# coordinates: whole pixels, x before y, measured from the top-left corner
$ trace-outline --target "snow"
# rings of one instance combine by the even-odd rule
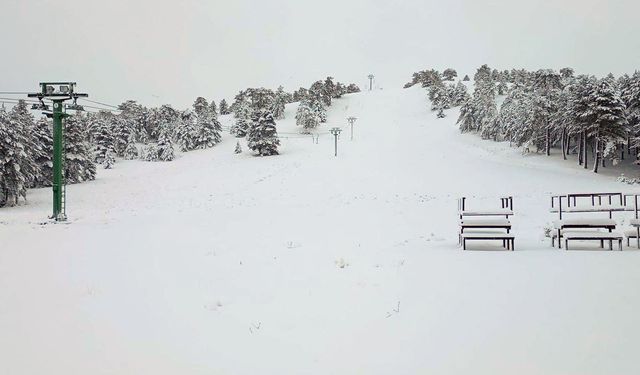
[[[348,95],[336,101],[328,111],[328,123],[320,125],[318,145],[308,136],[283,138],[279,156],[253,158],[242,140],[243,154],[234,155],[236,140],[227,134],[215,148],[180,154],[173,162],[118,161],[111,170],[98,169],[97,181],[67,187],[69,223],[48,224],[51,191],[47,189],[29,191],[29,205],[0,210],[0,374],[419,374],[638,374],[637,356],[640,251],[560,251],[551,247],[543,231],[556,216],[549,214],[549,192],[618,191],[624,187],[609,176],[597,175],[577,167],[574,162],[521,153],[507,144],[484,141],[471,134],[460,134],[454,124],[458,110],[448,110],[446,119],[437,119],[426,103],[427,91],[418,87],[405,90],[384,90]],[[513,232],[517,243],[516,251],[463,251],[458,247],[456,198],[465,195],[469,208],[498,209],[500,196],[514,196]],[[277,122],[279,134],[295,133],[295,104],[287,106],[285,120]],[[345,129],[338,143],[338,157],[333,157],[333,138],[325,132],[335,125]],[[353,141],[349,141],[347,116],[356,116]],[[630,213],[613,213],[619,223]],[[230,116],[221,116],[222,125],[229,126]],[[600,248],[593,242],[584,249]]]

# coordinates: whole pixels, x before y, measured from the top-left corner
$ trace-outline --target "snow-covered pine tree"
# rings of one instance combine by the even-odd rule
[[[246,100],[238,102],[234,114],[235,122],[230,131],[236,138],[242,138],[246,136],[249,127],[251,122],[251,112],[249,104]]]
[[[194,102],[192,106],[196,116],[200,116],[209,115],[210,108],[208,103],[206,99],[202,97],[197,97]]]
[[[242,149],[239,141],[237,141],[237,143],[235,147],[234,153],[237,154],[238,154],[242,153]]]
[[[209,107],[209,111],[212,117],[217,118],[218,114],[218,109],[214,99],[212,99],[210,104]]]
[[[53,153],[52,124],[45,117],[36,122],[34,129],[34,139],[35,147],[33,150],[35,163],[36,163],[38,171],[36,180],[34,184],[35,187],[47,187],[52,185],[53,169],[53,163],[52,159]]]
[[[20,141],[23,146],[26,154],[20,158],[20,164],[21,172],[25,178],[25,183],[28,188],[34,187],[38,176],[38,168],[35,159],[35,154],[31,151],[37,148],[34,136],[34,119],[29,110],[25,101],[20,99],[17,104],[13,107],[9,113],[10,120],[16,125]]]
[[[337,81],[334,96],[332,97],[336,98],[338,98],[342,97],[342,95],[346,93],[346,88],[343,83]]]
[[[463,81],[470,81],[470,77],[467,75],[465,75],[463,79]]]
[[[296,102],[306,99],[309,95],[309,93],[307,89],[303,87],[300,87],[298,90],[294,91],[293,96],[293,101]]]
[[[267,111],[263,111],[255,113],[247,136],[249,149],[255,152],[260,156],[265,156],[278,155],[278,147],[280,143],[277,133],[275,121],[272,114]]]
[[[186,152],[196,149],[198,146],[199,131],[197,123],[197,112],[193,112],[188,110],[182,113],[178,122],[175,128],[175,134],[174,132],[175,139],[181,151]],[[204,113],[209,112],[206,105],[203,110]],[[170,138],[167,133],[165,138]]]
[[[24,163],[23,159],[27,156],[25,152],[23,135],[21,133],[21,125],[4,110],[0,110],[0,207],[5,206],[16,206],[22,197],[26,202],[27,180],[22,171],[21,165]]]
[[[457,76],[457,72],[456,70],[451,68],[448,68],[443,71],[442,75],[445,81],[453,81]]]
[[[468,93],[466,85],[459,81],[456,85],[454,89],[450,93],[449,101],[450,101],[452,107],[456,107],[462,105],[470,97]]]
[[[122,115],[112,116],[107,120],[111,122],[109,128],[111,129],[113,140],[113,149],[118,157],[123,157],[128,143],[130,138],[135,137],[135,123]]]
[[[219,109],[220,115],[226,115],[230,113],[227,101],[224,99],[223,98],[220,102]]]
[[[569,67],[565,67],[565,68],[560,69],[559,73],[563,79],[573,78],[574,72],[574,70],[573,69]]]
[[[221,126],[217,118],[210,116],[199,116],[196,123],[197,131],[196,148],[202,149],[209,148],[214,146],[221,141]]]
[[[475,108],[472,102],[472,98],[468,98],[461,106],[459,116],[456,123],[458,124],[461,132],[466,132],[475,130],[475,122],[476,124],[475,115]]]
[[[323,96],[325,106],[329,107],[331,105],[331,101],[334,96],[335,96],[336,86],[334,82],[333,81],[333,77],[328,76],[325,80],[323,84],[322,91],[322,98]]]
[[[296,112],[296,125],[302,127],[302,133],[309,133],[311,129],[313,129],[317,127],[320,121],[317,112],[311,108],[310,103],[306,100],[302,100],[300,103]]]
[[[98,116],[94,117],[92,123],[94,150],[94,161],[97,163],[102,163],[106,156],[107,152],[115,153],[115,139],[112,127],[112,114],[98,114]]]
[[[145,143],[149,141],[150,135],[149,135],[146,122],[148,121],[149,114],[147,109],[133,100],[128,100],[117,106],[121,113],[119,116],[127,125],[129,132],[133,134],[139,142]],[[125,137],[116,135],[117,138],[123,138],[125,145],[128,137]]]
[[[593,104],[592,111],[593,111],[595,131],[595,148],[594,167],[593,171],[597,174],[599,163],[604,156],[605,145],[610,142],[617,144],[622,144],[626,137],[625,127],[626,123],[625,111],[625,107],[615,83],[614,78],[607,77],[598,81],[592,96]]]
[[[152,143],[143,147],[142,150],[140,157],[141,157],[141,160],[145,161],[154,162],[158,161],[158,148],[156,144]]]
[[[138,158],[139,154],[138,148],[137,148],[134,137],[133,136],[129,138],[129,139],[126,146],[123,157],[126,160],[134,160]]]
[[[275,119],[277,120],[284,119],[285,113],[285,106],[287,102],[286,94],[283,87],[279,86],[277,90],[273,101],[271,110]]]
[[[87,129],[88,121],[79,111],[76,114],[65,118],[64,124],[65,128],[65,153],[66,157],[64,165],[64,178],[67,183],[76,183],[93,180],[95,179],[96,170],[96,166],[94,162],[94,154],[92,153],[91,146],[88,141]]]
[[[309,100],[309,104],[310,108],[314,111],[318,119],[321,123],[325,123],[327,120],[327,116],[326,109],[322,101],[319,99],[315,97],[310,97]]]
[[[621,95],[626,107],[626,114],[628,122],[628,130],[630,137],[630,146],[634,147],[637,151],[640,147],[640,71],[636,71],[631,77],[627,76],[620,79]],[[637,160],[640,155],[636,155],[636,160]]]
[[[155,160],[162,161],[170,161],[174,160],[175,156],[173,145],[170,137],[164,133],[161,133],[158,141],[157,148],[157,159]]]
[[[361,91],[359,87],[356,84],[352,83],[346,87],[346,93],[357,93]]]
[[[107,150],[107,151],[104,156],[104,158],[101,163],[104,169],[111,169],[115,163],[114,153],[110,150]]]

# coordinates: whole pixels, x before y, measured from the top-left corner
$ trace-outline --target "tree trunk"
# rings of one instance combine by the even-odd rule
[[[584,169],[588,169],[588,155],[587,142],[587,138],[586,134],[587,133],[583,134],[583,163]]]
[[[594,163],[593,172],[598,174],[598,170],[600,158],[600,150],[599,137],[597,134],[595,138],[594,157]]]
[[[583,136],[582,132],[580,132],[578,138],[578,164],[581,165],[583,164]]]
[[[567,138],[565,135],[565,130],[563,129],[561,133],[561,146],[562,150],[563,160],[567,160],[565,143],[568,143],[566,139]]]
[[[546,129],[545,140],[545,151],[547,156],[551,155],[550,154],[550,129],[548,128]]]

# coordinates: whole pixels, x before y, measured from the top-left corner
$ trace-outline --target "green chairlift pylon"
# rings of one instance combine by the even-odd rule
[[[76,100],[80,97],[88,97],[88,94],[74,93],[75,82],[40,82],[41,92],[37,93],[28,94],[28,97],[37,97],[40,101],[40,105],[34,105],[34,109],[45,109],[44,114],[53,118],[53,179],[52,183],[53,197],[53,213],[51,218],[57,221],[64,221],[67,219],[66,214],[66,179],[64,175],[64,168],[65,156],[63,119],[68,116],[64,111],[64,102],[68,100],[73,100],[74,104],[69,108],[79,110],[83,107],[76,105]],[[43,99],[47,99],[53,101],[53,111],[49,112],[48,107],[44,104]]]

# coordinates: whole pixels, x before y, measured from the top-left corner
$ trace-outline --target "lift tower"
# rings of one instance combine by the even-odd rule
[[[39,99],[40,104],[34,104],[32,109],[41,109],[46,116],[53,118],[53,178],[52,182],[53,192],[53,213],[51,218],[57,221],[66,221],[66,215],[65,204],[66,199],[65,195],[65,182],[63,178],[64,162],[64,148],[63,119],[68,116],[64,109],[82,110],[82,107],[77,104],[77,99],[81,97],[88,97],[87,93],[77,93],[74,91],[76,82],[40,82],[41,91],[37,93],[31,93],[26,96]],[[48,106],[44,104],[44,99],[53,101],[53,109],[51,112]],[[65,107],[64,102],[68,100],[73,100],[73,104]]]

